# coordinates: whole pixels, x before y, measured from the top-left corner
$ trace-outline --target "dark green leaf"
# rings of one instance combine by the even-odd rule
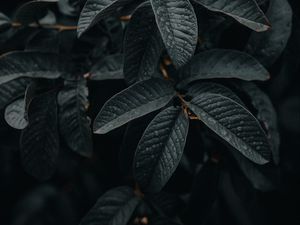
[[[267,138],[265,133],[259,123],[249,111],[241,105],[225,96],[219,94],[205,93],[194,98],[189,102],[187,103],[190,109],[211,129],[222,138],[248,158],[258,164],[265,164],[270,160],[271,154]]]
[[[265,32],[261,33],[252,33],[246,47],[246,51],[260,61],[264,66],[268,67],[272,65],[280,55],[285,48],[291,33],[292,23],[292,10],[287,0],[272,0],[270,4],[267,15],[272,25],[271,29]]]
[[[201,94],[204,93],[211,93],[220,94],[225,96],[237,102],[242,105],[244,105],[239,97],[232,91],[228,88],[220,84],[211,82],[204,82],[200,81],[193,84],[189,87],[188,88],[187,96],[196,97]]]
[[[35,1],[31,1],[27,2],[17,9],[16,14],[15,12],[14,20],[23,24],[29,24],[29,23],[38,21],[38,20],[47,15],[48,9],[52,4],[55,4],[59,1],[57,0],[33,0]]]
[[[26,50],[32,51],[47,52],[58,53],[59,51],[59,38],[58,40],[59,33],[58,31],[49,29],[42,29],[34,35],[29,39],[26,46]]]
[[[68,65],[63,57],[56,54],[51,53],[33,52],[21,52],[15,51],[17,52],[12,52],[0,57],[0,84],[2,84],[17,78],[22,77],[43,78],[54,79],[59,77],[66,73],[67,69],[69,69],[70,65]]]
[[[138,145],[135,156],[134,163],[134,171],[135,179],[143,190],[147,192],[159,192],[171,177],[178,165],[182,156],[188,131],[189,121],[180,107],[176,108],[172,106],[159,113],[151,122],[145,131]]]
[[[56,167],[56,163],[59,151],[59,138],[57,126],[57,113],[56,92],[51,91],[46,93],[45,93],[38,96],[33,99],[30,104],[28,113],[29,117],[29,123],[27,127],[23,130],[20,141],[21,145],[21,156],[22,162],[26,171],[30,174],[39,179],[44,180],[50,177],[54,172]]]
[[[91,69],[90,74],[90,79],[93,80],[103,80],[120,79],[124,79],[123,70],[123,54],[115,54],[113,55],[105,56],[95,63]]]
[[[271,101],[267,95],[256,86],[254,84],[247,82],[243,82],[239,85],[251,99],[252,104],[257,111],[256,116],[258,120],[262,122],[267,134],[271,147],[274,162],[277,164],[279,163],[279,154],[280,136],[278,131],[277,122],[277,115]]]
[[[7,29],[11,26],[11,22],[10,18],[9,18],[4,14],[0,12],[0,32],[1,32]]]
[[[0,87],[0,109],[2,109],[8,104],[19,97],[23,96],[25,93],[26,87],[29,82],[31,82],[27,79],[25,78],[21,78],[19,79],[13,80],[4,84],[1,84]]]
[[[153,112],[129,122],[126,128],[123,138],[120,151],[118,156],[120,164],[120,170],[122,174],[127,175],[132,174],[132,166],[135,152],[140,139],[141,139],[143,133],[157,112]]]
[[[234,50],[215,49],[200,53],[194,56],[189,64],[182,68],[181,81],[178,87],[183,87],[189,83],[201,79],[224,78],[235,78],[245,80],[265,80],[269,79],[269,74],[267,70],[255,59],[251,56],[245,53]]]
[[[272,170],[272,168],[265,168],[264,166],[260,166],[254,163],[243,156],[236,151],[232,150],[231,152],[243,173],[251,183],[255,189],[262,191],[267,191],[274,190],[276,182],[272,179],[276,176],[277,170],[278,169]]]
[[[151,112],[161,108],[167,104],[175,95],[175,91],[170,82],[157,78],[153,78],[151,79],[139,82],[131,86],[119,93],[114,96],[109,100],[105,104],[95,119],[93,127],[94,133],[103,134],[108,132],[132,120],[147,114]]]
[[[192,6],[188,0],[150,0],[155,16],[158,27],[167,50],[175,66],[178,67],[182,66],[188,62],[193,55],[197,44],[198,36],[198,32],[197,19],[194,10]]]
[[[28,123],[25,118],[25,103],[24,99],[18,99],[6,107],[5,112],[5,119],[8,124],[12,127],[16,129],[24,129],[28,124]]]
[[[84,32],[93,26],[101,20],[107,17],[111,14],[119,7],[131,1],[132,0],[87,0],[86,4],[85,4],[80,16],[78,24],[78,36],[81,36],[83,32]]]
[[[143,80],[148,79],[153,76],[158,67],[159,62],[161,53],[163,49],[163,44],[158,30],[155,22],[155,18],[150,3],[145,3],[138,8],[134,13],[127,27],[124,43],[124,72],[125,80],[130,84]]]
[[[94,225],[98,224],[121,225],[126,225],[140,201],[139,197],[136,197],[132,189],[128,187],[118,187],[107,192],[102,196],[99,199],[94,206],[82,220],[80,225]]]
[[[269,23],[262,11],[254,0],[198,0],[193,0],[202,5],[208,9],[215,12],[220,12],[232,17],[240,23],[246,26],[255,31],[259,32],[268,30],[270,27]]]
[[[73,17],[77,17],[79,15],[80,9],[80,2],[83,2],[81,1],[63,0],[59,0],[58,3],[58,7],[60,12],[65,15]]]
[[[63,89],[59,92],[58,96],[59,114],[59,119],[60,129],[61,133],[69,147],[74,151],[84,156],[89,157],[92,155],[93,148],[92,143],[92,134],[90,126],[90,120],[86,114],[86,109],[89,103],[87,98],[88,94],[88,90],[85,81],[65,81],[65,85]]]

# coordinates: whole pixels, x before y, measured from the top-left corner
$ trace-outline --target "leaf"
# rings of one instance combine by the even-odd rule
[[[120,170],[121,173],[126,176],[128,175],[132,175],[132,167],[134,155],[138,144],[144,132],[148,125],[156,114],[156,112],[153,112],[129,122],[126,128],[126,130],[123,137],[120,149],[118,156],[119,160]]]
[[[277,114],[269,97],[254,84],[247,82],[243,82],[239,84],[239,85],[251,99],[251,102],[254,107],[257,111],[256,115],[257,119],[263,123],[263,128],[264,126],[267,133],[267,135],[268,139],[271,146],[272,154],[274,162],[277,164],[279,163],[279,156],[280,154],[279,149],[280,141],[280,137],[277,124]]]
[[[87,0],[87,1],[83,8],[79,19],[77,32],[80,37],[82,34],[93,26],[101,20],[107,17],[115,11],[121,6],[131,1],[132,0]]]
[[[20,143],[21,143],[21,157],[23,165],[26,171],[33,176],[38,179],[43,180],[47,179],[54,173],[56,166],[56,162],[58,157],[59,149],[59,137],[57,127],[57,114],[56,91],[50,91],[34,98],[29,105],[29,109],[28,113],[29,117],[29,124],[22,132]]]
[[[244,105],[244,104],[238,96],[232,91],[228,88],[223,85],[217,83],[209,82],[204,82],[200,81],[194,83],[188,87],[188,90],[186,94],[187,96],[196,97],[201,94],[204,93],[211,93],[220,94],[225,96],[233,100],[242,105]]]
[[[201,79],[226,78],[235,78],[249,81],[250,80],[265,80],[269,79],[269,74],[267,70],[255,59],[251,56],[245,53],[234,50],[215,49],[213,50],[209,50],[198,54],[193,57],[189,64],[182,68],[181,75],[181,81],[178,85],[178,87],[183,87],[192,82]]]
[[[30,1],[25,3],[15,11],[14,21],[19,22],[23,24],[28,24],[34,22],[35,22],[43,17],[47,14],[48,10],[48,8],[53,4],[55,4],[59,1],[57,0],[33,0],[35,1]]]
[[[15,51],[17,52],[12,52],[0,57],[0,84],[8,82],[14,79],[22,77],[41,78],[55,79],[65,74],[70,67],[63,57],[53,53],[31,52],[23,52]]]
[[[136,197],[132,189],[128,187],[123,186],[107,191],[104,195],[99,198],[97,202],[94,206],[82,220],[80,224],[81,225],[107,224],[112,225],[126,225],[131,217],[138,204],[140,203],[140,198]]]
[[[60,12],[63,14],[67,16],[74,17],[78,17],[79,11],[80,13],[81,6],[81,2],[84,2],[82,1],[63,0],[59,0],[58,3],[58,7]]]
[[[26,88],[27,85],[30,81],[28,79],[24,78],[20,78],[20,79],[13,80],[4,84],[0,84],[0,110],[4,108],[6,105],[10,103],[14,100],[24,95]]]
[[[277,174],[277,169],[272,168],[268,168],[260,166],[259,166],[246,158],[242,155],[235,151],[231,151],[231,153],[235,159],[243,173],[251,183],[254,188],[261,191],[270,191],[275,189],[275,182],[276,184],[274,177],[279,174]]]
[[[255,31],[260,32],[268,30],[271,27],[267,19],[255,1],[256,0],[233,0],[235,1],[229,0],[193,0],[197,3],[201,4],[209,10],[226,14],[226,15],[230,16],[240,23]]]
[[[151,112],[159,109],[166,105],[175,95],[175,91],[170,82],[157,78],[154,78],[147,80],[136,83],[119,93],[114,96],[106,102],[97,116],[94,122],[93,129],[94,133],[103,134],[123,125],[128,122],[132,120],[145,115]]]
[[[18,99],[6,107],[4,116],[7,123],[12,127],[16,129],[24,129],[28,124],[28,123],[25,118],[25,104],[24,99]]]
[[[231,145],[252,161],[258,164],[266,164],[270,159],[271,155],[267,138],[262,128],[259,123],[249,111],[241,105],[225,96],[218,94],[204,93],[194,98],[189,102],[187,102],[188,107],[212,130]]]
[[[182,156],[188,131],[189,121],[181,108],[176,108],[172,106],[162,111],[154,118],[146,129],[138,145],[134,160],[134,173],[135,179],[143,191],[153,193],[159,192],[171,177],[178,165]]]
[[[132,84],[138,81],[148,79],[153,76],[153,75],[158,68],[161,53],[163,49],[163,44],[161,39],[160,34],[156,26],[155,19],[152,9],[148,2],[141,5],[134,13],[127,27],[124,40],[124,73],[125,79],[127,83]]]
[[[9,17],[8,17],[4,14],[0,12],[0,32],[2,32],[11,27],[11,21]]]
[[[47,29],[42,29],[32,36],[28,41],[26,47],[26,51],[33,51],[46,52],[59,53],[59,32],[55,30]]]
[[[91,69],[89,78],[92,80],[107,80],[120,79],[124,79],[123,70],[123,54],[115,54],[113,55],[105,56],[95,63]]]
[[[74,151],[78,153],[83,156],[90,157],[93,151],[92,138],[92,134],[90,126],[90,120],[86,114],[86,109],[89,103],[87,98],[88,94],[88,90],[86,85],[86,81],[65,81],[64,88],[60,91],[58,95],[59,115],[59,121],[61,134],[70,148]]]
[[[192,6],[188,0],[179,0],[175,1],[171,0],[150,0],[155,16],[158,27],[165,45],[168,53],[172,59],[173,62],[176,67],[180,67],[187,63],[193,55],[197,44],[198,32],[197,19],[194,11]]]
[[[287,0],[272,0],[270,4],[267,15],[272,25],[271,29],[265,32],[261,33],[252,33],[246,47],[247,52],[252,55],[266,67],[270,67],[277,59],[285,48],[291,33],[292,25],[292,10]]]

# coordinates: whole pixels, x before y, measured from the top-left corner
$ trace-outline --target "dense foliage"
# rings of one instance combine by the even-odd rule
[[[2,117],[0,129],[0,177],[2,182],[1,208],[4,224],[22,225],[27,224],[136,225],[217,224],[299,224],[300,219],[293,205],[300,197],[298,192],[300,180],[299,153],[299,111],[298,75],[300,71],[300,23],[298,1],[278,0],[32,0],[1,4],[0,21],[0,107]]]

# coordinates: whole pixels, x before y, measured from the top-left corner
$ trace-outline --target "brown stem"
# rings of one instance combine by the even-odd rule
[[[33,28],[38,28],[53,29],[61,31],[72,30],[77,30],[77,26],[70,26],[59,24],[52,24],[54,25],[48,24],[43,24],[31,23],[27,25],[22,24],[18,22],[12,22],[11,25],[16,28],[20,27],[25,26]]]
[[[126,22],[130,21],[132,16],[131,15],[127,15],[125,16],[121,16],[119,19],[122,21]]]

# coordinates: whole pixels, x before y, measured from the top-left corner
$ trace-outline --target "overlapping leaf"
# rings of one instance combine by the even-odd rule
[[[9,18],[4,14],[0,12],[0,31],[1,33],[4,29],[5,30],[11,26],[11,22],[10,18]]]
[[[198,30],[197,19],[194,10],[192,6],[188,0],[150,0],[153,9],[158,27],[167,50],[175,66],[178,67],[183,66],[193,55],[196,47],[198,35]]]
[[[269,74],[267,70],[255,59],[251,56],[245,53],[234,50],[215,49],[211,50],[205,51],[194,56],[189,64],[182,68],[181,77],[181,82],[179,83],[179,87],[182,87],[193,81],[201,79],[224,78],[235,78],[245,80],[265,80],[269,78]]]
[[[25,92],[27,84],[30,82],[28,79],[24,78],[20,78],[20,79],[13,80],[4,84],[1,84],[0,87],[0,109],[2,109],[8,104],[19,97],[23,96]]]
[[[22,77],[43,78],[54,79],[60,77],[70,69],[70,65],[66,61],[66,59],[59,55],[51,53],[33,52],[21,52],[15,51],[17,52],[12,52],[0,57],[0,84],[8,82],[14,79]]]
[[[272,25],[271,29],[265,32],[261,33],[252,33],[246,47],[246,51],[260,61],[264,66],[268,67],[272,65],[280,55],[285,48],[291,33],[292,27],[292,10],[287,0],[272,0],[270,4],[267,15]]]
[[[268,142],[266,135],[259,123],[249,111],[241,105],[225,96],[219,94],[205,93],[194,98],[189,102],[187,103],[190,109],[212,130],[231,145],[238,150],[245,156],[257,164],[265,164],[270,160],[271,156],[270,148]]]
[[[118,187],[107,192],[102,196],[99,199],[92,209],[88,213],[81,221],[80,225],[92,225],[98,224],[121,225],[126,225],[140,201],[140,199],[134,194],[133,190],[128,187]]]
[[[266,130],[267,134],[271,147],[273,159],[276,164],[280,163],[279,162],[279,154],[280,136],[278,131],[277,122],[277,115],[271,101],[267,95],[256,86],[254,84],[246,82],[241,82],[240,86],[251,99],[252,104],[257,111],[256,115],[257,119],[261,121],[263,124]]]
[[[204,93],[210,93],[221,94],[237,102],[242,105],[243,105],[242,101],[241,100],[235,93],[225,86],[218,83],[209,82],[205,82],[199,81],[200,82],[196,82],[189,87],[186,95],[192,97],[196,97],[201,94]]]
[[[149,3],[145,3],[136,10],[133,15],[127,27],[124,43],[124,75],[127,82],[131,84],[137,81],[148,79],[152,77],[158,67],[161,52],[163,48],[163,44],[161,39],[160,34],[156,26],[155,19],[152,9]]]
[[[106,18],[108,16],[113,12],[119,7],[131,1],[132,0],[88,0],[84,6],[84,7],[81,13],[78,24],[78,30],[77,30],[79,37],[84,32],[93,26],[102,19]]]
[[[88,157],[92,155],[93,148],[92,143],[92,134],[90,126],[90,120],[86,114],[86,109],[89,103],[87,98],[88,94],[88,90],[85,81],[66,81],[64,88],[60,91],[58,95],[59,115],[59,119],[60,129],[61,133],[69,147],[74,151],[84,156]]]
[[[220,12],[232,17],[240,23],[258,32],[265,31],[270,28],[269,22],[255,1],[256,0],[193,0],[202,5],[211,11]]]
[[[18,99],[6,107],[4,116],[7,123],[12,127],[16,129],[24,129],[28,124],[28,123],[25,118],[25,103],[24,99]]]
[[[118,79],[122,79],[124,78],[123,69],[123,54],[115,54],[113,55],[105,56],[93,65],[90,72],[90,79],[93,80],[107,80]]]
[[[231,152],[243,173],[251,183],[255,189],[262,191],[268,191],[273,190],[275,189],[276,181],[276,176],[278,176],[278,172],[277,167],[274,171],[274,168],[261,167],[256,164],[252,162],[236,151],[232,150]]]
[[[31,102],[29,108],[29,123],[27,127],[23,130],[20,143],[21,145],[21,156],[22,162],[26,171],[30,174],[39,179],[43,180],[48,178],[52,175],[55,170],[56,166],[56,161],[58,156],[59,150],[59,139],[57,121],[57,113],[56,92],[52,91],[40,95],[34,98]]]
[[[33,22],[35,22],[40,19],[47,14],[48,10],[47,10],[51,4],[57,3],[59,1],[57,0],[34,0],[25,3],[19,8],[17,10],[14,17],[14,20],[23,24],[27,24]]]
[[[189,121],[181,108],[176,108],[172,106],[164,110],[154,118],[145,131],[138,145],[135,156],[134,163],[134,172],[135,178],[143,191],[150,192],[159,192],[167,182],[179,164],[184,148],[189,126]]]
[[[151,78],[151,79],[139,82],[131,86],[119,93],[114,96],[106,102],[97,116],[94,122],[93,129],[95,133],[102,134],[106,133],[136,118],[140,117],[158,109],[166,105],[175,95],[175,91],[170,82],[157,78]]]

